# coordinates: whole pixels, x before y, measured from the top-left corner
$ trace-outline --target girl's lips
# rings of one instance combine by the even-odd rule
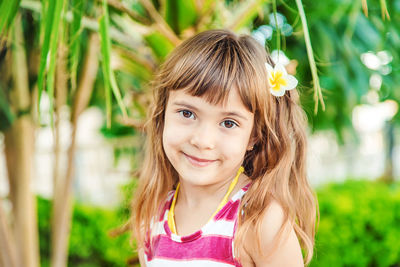
[[[217,160],[210,160],[202,159],[191,156],[184,153],[183,153],[190,162],[194,165],[200,167],[208,166],[209,165],[215,161]]]

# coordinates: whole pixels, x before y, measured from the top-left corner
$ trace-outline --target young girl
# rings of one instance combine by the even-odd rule
[[[155,99],[146,128],[148,136],[139,185],[133,203],[133,228],[139,249],[139,256],[142,266],[302,266],[310,262],[313,251],[316,216],[316,200],[306,178],[306,118],[298,103],[299,97],[296,90],[285,91],[298,84],[294,77],[287,74],[282,66],[274,64],[265,50],[251,36],[238,36],[227,30],[211,30],[199,34],[187,40],[174,50],[163,65],[155,81]]]

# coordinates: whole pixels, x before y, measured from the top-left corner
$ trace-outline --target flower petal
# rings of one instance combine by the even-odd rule
[[[269,76],[270,75],[272,74],[273,71],[274,73],[274,68],[270,65],[267,63],[265,63],[266,68]]]
[[[273,90],[271,87],[270,90],[271,94],[278,97],[283,96],[285,94],[285,90],[281,85],[280,90]]]
[[[287,75],[285,78],[286,82],[286,84],[287,85],[283,86],[285,90],[290,90],[296,87],[298,83],[298,81],[295,77],[291,75]]]
[[[273,80],[273,78],[274,70],[272,66],[267,63],[265,63],[265,64],[267,71],[267,82],[269,86],[269,87],[273,87],[273,84],[271,84],[271,80]]]
[[[283,73],[283,76],[286,76],[287,74],[286,68],[280,63],[278,62],[275,66],[274,70],[277,71],[279,71]]]
[[[272,60],[275,62],[283,64],[285,66],[289,64],[290,62],[290,61],[282,50],[273,50],[270,55]]]

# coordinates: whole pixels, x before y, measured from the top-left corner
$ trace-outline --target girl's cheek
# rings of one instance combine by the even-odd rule
[[[235,157],[241,156],[246,151],[247,147],[248,141],[246,141],[246,137],[241,135],[238,136],[234,135],[228,136],[230,135],[227,135],[223,137],[225,138],[221,138],[221,144],[223,144],[223,148],[225,152]]]
[[[186,139],[185,136],[187,136],[187,131],[186,127],[182,127],[182,125],[177,124],[171,121],[171,122],[166,124],[164,128],[163,138],[165,143],[173,145],[173,144],[177,144],[181,143]]]

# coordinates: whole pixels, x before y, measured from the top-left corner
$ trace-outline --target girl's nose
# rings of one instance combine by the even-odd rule
[[[193,133],[190,140],[190,144],[198,148],[199,149],[206,150],[210,150],[215,148],[215,140],[213,132],[210,128],[211,127],[198,127]]]

